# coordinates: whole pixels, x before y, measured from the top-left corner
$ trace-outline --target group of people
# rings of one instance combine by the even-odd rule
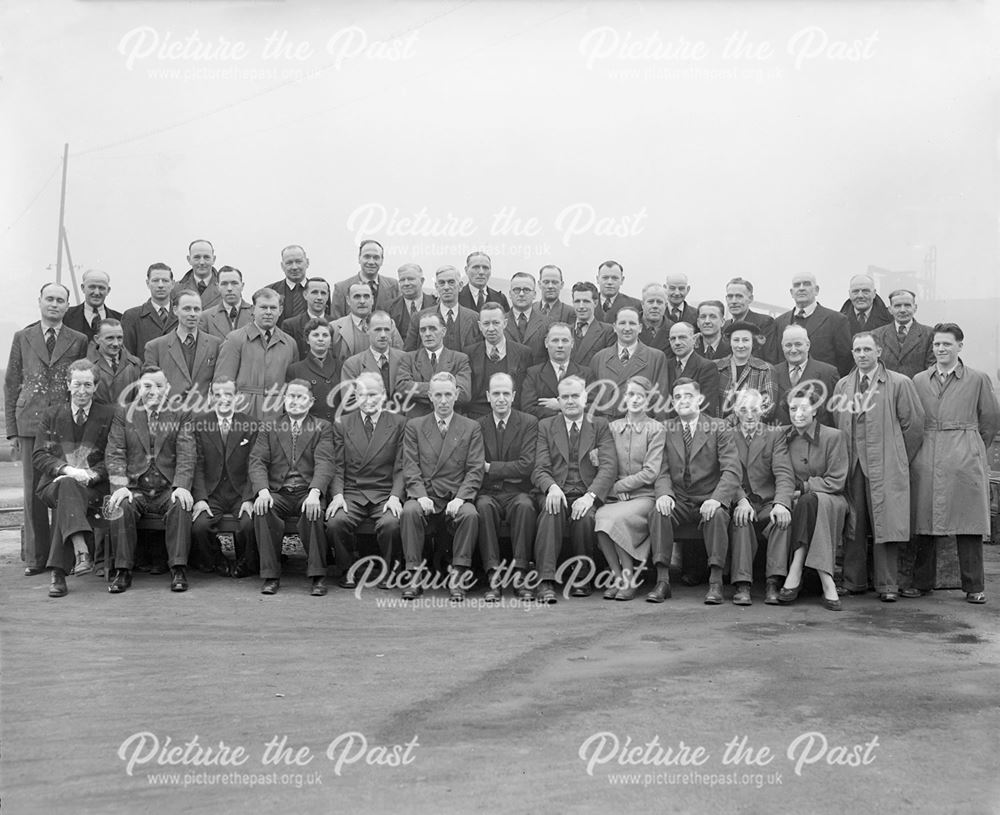
[[[792,309],[776,318],[752,310],[753,284],[739,276],[727,282],[725,299],[688,304],[689,282],[681,273],[643,287],[639,300],[623,294],[624,268],[614,260],[601,263],[595,281],[576,282],[563,302],[564,273],[555,265],[513,275],[506,294],[490,287],[492,263],[484,252],[470,254],[464,268],[438,267],[428,295],[420,266],[404,263],[394,278],[382,274],[383,247],[374,239],[361,242],[356,273],[334,284],[308,273],[309,259],[300,245],[281,251],[282,279],[244,298],[243,273],[233,265],[216,268],[213,244],[199,239],[189,245],[190,268],[178,281],[163,262],[147,269],[148,301],[118,314],[107,306],[110,276],[91,270],[82,277],[83,303],[70,308],[67,287],[49,282],[39,292],[40,319],[15,334],[6,376],[6,432],[22,458],[25,496],[24,556],[27,576],[51,571],[50,597],[67,594],[66,576],[94,570],[95,527],[107,528],[108,590],[126,592],[137,564],[137,533],[145,515],[163,520],[171,590],[188,589],[188,568],[260,576],[264,595],[280,590],[284,525],[294,520],[306,554],[311,594],[325,596],[331,556],[340,587],[356,587],[361,532],[371,531],[387,570],[401,558],[403,598],[420,596],[428,573],[448,549],[447,592],[459,603],[474,584],[475,555],[486,572],[486,601],[500,601],[504,592],[545,603],[602,589],[605,600],[637,598],[648,566],[655,576],[645,600],[659,604],[671,596],[671,574],[692,586],[707,580],[706,604],[721,605],[728,571],[735,605],[751,605],[758,540],[764,544],[764,603],[789,604],[797,600],[807,567],[818,574],[826,609],[841,610],[841,595],[875,590],[885,603],[934,589],[937,545],[954,535],[966,600],[985,603],[982,541],[990,527],[986,450],[1000,429],[1000,410],[989,377],[960,361],[964,335],[956,323],[919,324],[914,292],[895,290],[884,303],[868,275],[851,277],[847,300],[838,312],[819,305],[816,277],[797,273],[791,280]],[[912,586],[899,588],[898,551],[911,540],[917,548]],[[235,564],[222,555],[218,535],[222,527],[234,529]],[[705,557],[693,557],[687,539],[703,540]]]

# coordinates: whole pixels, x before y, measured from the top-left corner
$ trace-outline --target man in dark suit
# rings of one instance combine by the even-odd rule
[[[776,317],[773,342],[780,342],[786,328],[791,325],[801,325],[808,333],[814,358],[837,368],[841,377],[845,375],[854,367],[851,351],[851,337],[848,319],[843,314],[821,306],[816,299],[820,289],[814,275],[808,273],[800,273],[793,277],[790,292],[795,304],[795,308]],[[775,349],[769,356],[780,360],[779,349]]]
[[[116,572],[108,588],[111,594],[122,593],[130,587],[137,542],[136,521],[147,514],[165,516],[166,530],[165,539],[171,576],[171,591],[182,592],[188,589],[186,569],[190,547],[191,515],[194,500],[191,494],[197,451],[190,427],[190,414],[164,408],[169,386],[164,372],[154,366],[144,366],[140,375],[137,400],[127,408],[118,408],[112,423],[105,459],[112,491],[108,507]]]
[[[284,273],[284,278],[267,286],[281,296],[281,310],[276,323],[277,327],[283,329],[284,321],[301,314],[307,310],[305,299],[306,280],[309,264],[309,260],[303,247],[299,245],[289,245],[281,250],[281,266]]]
[[[614,344],[616,339],[613,327],[595,317],[598,295],[597,287],[589,281],[575,283],[572,288],[573,303],[576,321],[573,327],[574,342],[571,356],[571,360],[589,370],[591,361],[595,353]]]
[[[221,297],[220,301],[209,307],[203,309],[199,324],[200,329],[223,340],[234,330],[244,327],[252,321],[252,306],[243,299],[243,290],[244,286],[242,272],[237,268],[227,265],[219,269],[217,279]]]
[[[286,374],[286,381],[304,379],[310,383],[314,401],[310,413],[331,423],[335,421],[337,408],[341,400],[342,364],[340,359],[332,350],[332,331],[326,317],[310,318],[303,328],[307,343],[307,350],[304,358],[288,367]]]
[[[301,379],[288,383],[284,396],[284,412],[276,421],[261,428],[249,460],[250,493],[256,496],[254,503],[254,529],[259,547],[260,573],[263,582],[261,594],[272,595],[279,591],[281,571],[280,555],[285,519],[299,515],[298,532],[307,554],[307,575],[312,581],[311,596],[326,595],[327,546],[324,533],[323,502],[333,476],[334,460],[331,424],[308,414],[314,400],[308,382]]]
[[[558,383],[561,414],[542,420],[539,424],[532,483],[542,495],[542,508],[538,518],[534,549],[534,558],[540,581],[536,598],[539,602],[550,604],[557,602],[554,584],[560,575],[557,567],[562,546],[564,528],[568,523],[570,542],[576,565],[565,585],[571,596],[582,597],[590,594],[590,574],[579,580],[577,576],[585,558],[591,561],[596,550],[595,515],[598,505],[605,500],[617,476],[617,456],[614,442],[606,420],[600,417],[588,418],[585,413],[587,403],[586,384],[582,378],[569,375]],[[590,454],[595,449],[598,455],[598,465],[593,464]]]
[[[876,292],[874,280],[869,274],[854,275],[849,282],[849,296],[840,309],[840,313],[847,317],[849,324],[849,334],[852,339],[858,332],[871,331],[892,322],[893,318],[882,299]]]
[[[197,459],[193,478],[192,543],[200,569],[205,572],[217,571],[237,577],[245,577],[257,572],[256,544],[253,535],[253,506],[249,480],[249,459],[258,435],[258,424],[250,415],[235,411],[237,389],[234,381],[229,377],[216,379],[211,385],[211,410],[195,416],[191,424],[197,452]],[[231,568],[221,550],[217,536],[218,527],[224,513],[237,518],[239,526],[234,536],[235,562]]]
[[[665,287],[658,283],[653,282],[645,285],[642,290],[642,320],[639,341],[651,348],[656,348],[666,355],[670,354],[669,337],[669,329],[673,322],[666,319],[667,295]]]
[[[109,275],[102,271],[89,269],[82,276],[81,289],[84,296],[84,302],[68,309],[63,321],[65,325],[85,335],[89,341],[94,338],[100,321],[107,318],[121,319],[122,314],[106,306],[106,299],[111,289]]]
[[[521,386],[520,402],[521,410],[540,420],[560,413],[558,394],[558,382],[567,376],[578,376],[589,382],[592,376],[591,370],[572,361],[570,357],[573,349],[573,334],[570,326],[560,322],[555,322],[550,325],[546,335],[545,345],[548,355],[546,362],[528,368]]]
[[[98,382],[94,400],[102,404],[118,405],[120,396],[125,392],[125,401],[130,401],[134,396],[133,384],[138,380],[142,362],[124,348],[124,332],[119,319],[107,318],[99,324],[97,333],[89,347],[86,359],[93,364]]]
[[[199,294],[203,308],[208,309],[216,305],[221,300],[221,293],[218,284],[218,271],[214,268],[215,257],[214,248],[210,241],[202,239],[196,239],[190,243],[187,260],[191,264],[191,268],[177,282],[177,289],[189,289]]]
[[[148,342],[158,337],[166,335],[176,326],[177,320],[171,309],[170,296],[175,284],[170,267],[163,263],[154,263],[147,269],[146,282],[151,298],[141,305],[127,309],[123,314],[121,319],[124,335],[125,348],[134,356],[141,357]]]
[[[223,340],[198,328],[202,312],[202,304],[196,292],[186,288],[177,288],[171,295],[174,313],[178,320],[176,329],[168,334],[150,341],[145,348],[144,363],[161,369],[166,377],[172,394],[189,400],[187,410],[192,409],[191,404],[198,405],[207,399]]]
[[[403,400],[402,405],[407,408],[406,415],[410,418],[428,415],[433,409],[430,393],[430,381],[437,372],[448,372],[455,378],[457,385],[457,406],[467,405],[471,397],[471,369],[467,354],[444,347],[445,327],[439,314],[435,310],[422,313],[419,317],[419,331],[422,347],[405,355],[400,364],[397,392]]]
[[[740,464],[732,432],[723,421],[701,414],[702,395],[695,380],[682,378],[674,382],[671,394],[676,417],[667,421],[662,469],[655,485],[656,503],[649,517],[651,556],[657,572],[655,587],[646,598],[649,602],[660,603],[670,596],[669,568],[674,548],[674,534],[680,524],[698,522],[702,527],[710,572],[705,604],[722,604],[722,575],[728,553],[729,508],[741,480]],[[688,582],[695,582],[689,573]]]
[[[597,352],[590,363],[595,386],[591,401],[594,409],[598,414],[609,418],[618,418],[625,414],[623,399],[627,382],[631,377],[639,375],[646,377],[657,389],[657,393],[649,394],[652,405],[661,400],[666,392],[667,384],[666,367],[667,361],[662,352],[644,345],[638,341],[640,322],[639,311],[630,307],[619,308],[614,327],[617,338],[616,344]]]
[[[916,296],[912,291],[900,289],[889,294],[890,307],[893,317],[892,323],[873,329],[872,333],[882,348],[881,360],[886,369],[903,374],[911,378],[935,364],[935,359],[932,347],[933,332],[931,328],[915,321],[914,316],[917,309]]]
[[[545,360],[544,336],[550,320],[542,315],[534,301],[536,294],[536,285],[534,277],[528,273],[518,272],[511,279],[510,288],[512,308],[508,316],[506,334],[511,340],[530,349],[533,364],[537,364]]]
[[[341,391],[347,383],[355,380],[364,372],[374,373],[382,379],[387,399],[395,403],[397,399],[401,362],[409,353],[390,346],[395,326],[385,311],[376,311],[370,316],[369,327],[370,347],[344,360],[341,372]]]
[[[534,593],[524,585],[524,574],[531,559],[531,552],[536,530],[536,506],[530,495],[531,487],[530,477],[534,466],[538,423],[534,417],[512,409],[515,399],[515,380],[507,373],[496,373],[490,378],[488,395],[490,412],[478,419],[482,433],[486,459],[483,483],[475,503],[479,518],[479,536],[480,556],[489,576],[489,585],[484,598],[488,602],[498,602],[502,597],[502,582],[512,576],[517,596],[522,599],[532,599]],[[508,521],[513,557],[513,575],[505,575],[500,558],[499,530],[503,519]]]
[[[452,572],[449,578],[449,590],[452,601],[462,602],[471,583],[471,559],[478,531],[478,516],[473,505],[484,475],[484,451],[482,433],[478,423],[453,412],[459,390],[454,377],[446,371],[434,374],[430,383],[430,397],[434,407],[433,413],[407,422],[403,439],[403,472],[408,499],[403,508],[401,522],[402,543],[406,570],[412,577],[410,585],[402,591],[402,598],[412,600],[421,594],[420,573],[424,567],[422,554],[426,530],[430,524],[436,531],[447,525],[452,532]]]
[[[39,297],[40,319],[14,334],[5,376],[5,413],[7,438],[12,440],[12,454],[21,457],[24,504],[23,558],[26,564],[24,573],[27,577],[44,572],[50,539],[48,511],[38,495],[38,475],[31,462],[41,415],[49,408],[67,403],[68,368],[74,361],[84,358],[87,352],[87,340],[84,335],[64,325],[63,318],[68,308],[69,290],[61,284],[49,283],[42,286]]]
[[[776,423],[782,425],[790,424],[788,401],[789,393],[794,389],[807,389],[820,391],[822,395],[817,414],[818,422],[835,427],[833,418],[826,407],[826,402],[840,377],[836,368],[832,365],[820,361],[811,357],[811,343],[807,332],[802,326],[794,325],[785,328],[781,338],[781,347],[785,361],[775,366],[774,377],[777,393],[777,409],[774,415]]]
[[[384,252],[382,245],[374,240],[368,239],[362,241],[359,247],[359,271],[350,277],[335,283],[331,300],[332,318],[338,319],[347,315],[350,311],[348,301],[351,286],[358,283],[365,283],[372,292],[372,310],[387,310],[400,294],[399,285],[396,281],[379,273],[383,262]]]
[[[720,411],[720,377],[717,365],[694,352],[694,330],[692,325],[682,321],[671,325],[669,332],[669,340],[672,352],[667,358],[667,392],[672,393],[676,382],[682,378],[692,379],[698,383],[700,396],[704,399],[701,411],[711,416],[717,416]],[[670,410],[668,415],[674,415]]]
[[[667,294],[667,307],[666,318],[671,324],[679,322],[686,322],[693,326],[697,325],[697,309],[686,302],[686,298],[691,290],[687,275],[682,273],[667,275],[665,279],[665,287]]]
[[[406,421],[401,415],[386,410],[386,391],[381,377],[376,373],[364,372],[354,382],[357,409],[346,414],[333,427],[334,469],[331,491],[332,497],[326,512],[326,533],[333,546],[336,565],[341,574],[338,584],[343,588],[353,589],[357,584],[350,570],[356,560],[357,546],[354,532],[363,520],[374,519],[377,544],[386,569],[391,569],[395,553],[400,551],[400,518],[405,494],[402,467],[403,434]]]
[[[754,288],[751,282],[741,277],[734,277],[726,284],[726,302],[731,316],[724,324],[724,328],[735,322],[747,322],[756,326],[758,331],[754,339],[754,348],[753,355],[773,364],[781,360],[768,357],[772,351],[778,351],[773,340],[774,318],[769,315],[752,311],[749,307],[753,301]]]
[[[304,359],[309,352],[309,345],[303,329],[306,323],[316,319],[321,319],[328,323],[330,322],[330,290],[329,283],[319,276],[306,279],[304,296],[306,310],[296,316],[288,318],[281,327],[288,334],[296,341],[300,358]]]
[[[408,331],[404,339],[404,350],[411,351],[418,349],[421,344],[419,325],[421,316],[430,313],[438,313],[445,328],[444,347],[456,351],[475,343],[480,336],[477,312],[459,305],[458,298],[460,279],[457,269],[453,266],[442,266],[435,272],[435,287],[438,298],[437,306],[423,310],[410,320]]]
[[[725,307],[721,301],[714,300],[700,302],[697,309],[698,318],[694,349],[695,353],[704,358],[713,361],[726,358],[731,354],[731,348],[722,331],[724,319]]]
[[[94,536],[87,510],[96,509],[107,492],[107,472],[104,462],[104,454],[114,412],[113,406],[94,403],[94,397],[97,387],[96,372],[88,360],[76,360],[68,368],[70,403],[49,408],[41,417],[33,451],[33,465],[39,476],[39,497],[53,512],[47,567],[51,570],[50,597],[61,597],[67,593],[66,576],[71,570],[78,575],[89,573],[94,568],[87,540]]]
[[[505,312],[509,311],[510,307],[506,297],[500,292],[487,286],[491,275],[491,260],[489,256],[482,252],[477,251],[470,254],[467,258],[465,272],[468,282],[460,291],[458,297],[458,304],[478,313],[486,302],[492,302],[500,304]]]
[[[435,295],[428,294],[423,291],[424,278],[423,270],[418,264],[408,263],[400,266],[397,272],[399,284],[400,295],[390,303],[387,312],[396,326],[401,337],[406,338],[408,334],[411,320],[419,312],[427,309],[431,309],[436,305],[437,299]]]
[[[541,294],[538,308],[542,316],[548,320],[550,324],[554,322],[563,322],[573,326],[576,316],[573,307],[559,298],[564,285],[562,270],[557,266],[550,264],[539,269],[539,287]]]
[[[621,292],[621,287],[624,280],[624,271],[621,264],[613,260],[608,260],[599,265],[596,278],[600,296],[595,302],[595,319],[610,325],[614,324],[619,309],[623,307],[631,307],[639,309],[641,314],[641,302]]]
[[[737,488],[729,531],[732,561],[731,578],[737,589],[732,600],[735,605],[752,604],[750,590],[753,580],[753,564],[757,550],[758,534],[767,538],[765,604],[778,605],[779,589],[787,573],[790,550],[790,530],[792,499],[795,483],[783,428],[765,425],[761,420],[765,411],[765,399],[759,390],[747,389],[736,392],[733,416],[729,419],[741,468],[741,485]]]
[[[530,350],[526,346],[516,343],[505,334],[507,319],[501,304],[490,302],[485,304],[479,315],[479,323],[483,340],[462,350],[469,358],[471,373],[471,399],[464,412],[468,417],[477,419],[490,411],[487,395],[490,378],[497,373],[507,373],[517,382],[522,382],[528,368],[532,363]]]

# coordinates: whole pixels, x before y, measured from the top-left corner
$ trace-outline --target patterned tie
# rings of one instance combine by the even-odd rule
[[[795,315],[795,322],[802,322],[806,320],[806,314],[804,309],[799,309]]]
[[[207,283],[203,281],[197,281],[197,288],[200,295],[203,295],[207,287]]]
[[[158,419],[159,411],[155,408],[149,411],[148,416],[149,444],[150,450],[155,450],[155,441],[157,437],[158,429]]]
[[[49,355],[53,353],[56,342],[56,335],[54,329],[50,327],[46,332],[46,338],[45,342]]]
[[[792,385],[797,385],[800,379],[802,371],[802,365],[795,365],[790,369],[790,373],[789,377]]]
[[[557,365],[557,381],[561,381],[565,375],[566,367],[563,365]]]
[[[272,333],[271,329],[267,329],[264,333],[264,342],[265,346],[269,346],[271,342],[272,337]]]
[[[368,323],[366,320],[362,320],[360,324],[360,329],[363,334],[368,334]]]
[[[167,318],[167,311],[164,307],[160,307],[157,312],[158,313],[159,321],[161,324],[166,322]]]
[[[446,320],[446,333],[451,333],[453,329],[454,325],[454,319],[453,310],[449,309],[447,313]]]
[[[611,309],[611,299],[605,299],[602,304],[602,309],[606,315]]]
[[[550,313],[551,305],[547,303],[543,303],[540,307],[541,313],[546,316]]]
[[[94,315],[92,319],[90,324],[92,331],[96,334],[99,329],[101,318],[99,312],[95,310],[93,313]]]
[[[902,324],[897,324],[897,340],[900,346],[903,345],[907,336],[907,326]]]
[[[862,312],[857,312],[857,322],[860,328],[864,328],[867,323],[867,314]]]
[[[476,302],[477,310],[481,310],[481,309],[485,302],[485,296],[483,290],[479,290]]]
[[[117,374],[120,362],[119,363],[120,357],[116,356],[115,358],[111,360],[111,368],[113,375]]]
[[[681,322],[682,313],[679,308],[675,308],[672,310],[673,320],[675,322]]]
[[[447,433],[448,427],[447,423],[442,419],[438,419],[437,422],[442,438],[446,437]]]
[[[292,454],[292,460],[291,462],[293,466],[297,462],[298,456],[297,445],[301,430],[301,421],[292,421],[291,426]]]
[[[411,301],[409,308],[409,313],[411,317],[416,314],[417,310],[417,306],[415,301]]]
[[[86,416],[84,411],[82,408],[78,408],[76,415],[76,424],[78,427],[82,427],[86,420]]]
[[[630,356],[629,352],[627,348],[623,348],[621,352],[620,357],[622,364],[627,364],[629,360]]]
[[[587,323],[578,321],[576,325],[575,331],[575,335],[577,339],[582,339],[585,333],[587,327]]]
[[[869,377],[866,373],[862,378],[860,383],[859,390],[861,393],[865,393],[869,388]]]
[[[185,337],[184,343],[188,350],[190,350],[194,347],[195,341],[194,334],[190,333]]]
[[[374,308],[378,298],[378,293],[379,287],[377,277],[376,279],[368,282],[369,287],[371,291],[373,308]]]
[[[497,347],[494,345],[490,354],[490,360],[495,363],[500,362],[500,355]]]
[[[373,427],[371,418],[369,415],[365,415],[363,421],[364,431],[369,442],[371,441],[373,434]]]
[[[689,424],[686,422],[682,422],[682,433],[685,450],[685,464],[683,477],[685,489],[690,491],[691,485],[691,479],[689,467],[693,438]]]
[[[235,330],[237,326],[238,318],[238,310],[235,306],[230,309],[229,314],[229,321],[232,329]]]

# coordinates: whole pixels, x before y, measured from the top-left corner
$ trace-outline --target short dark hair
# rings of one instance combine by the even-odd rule
[[[435,310],[431,310],[418,314],[418,323],[417,327],[419,331],[425,321],[430,318],[436,319],[440,327],[444,328],[444,322],[439,312]]]
[[[218,276],[220,276],[224,273],[230,273],[228,272],[236,273],[238,276],[240,281],[243,282],[243,276],[241,270],[232,266],[226,265],[221,267],[218,271]]]
[[[315,317],[310,319],[303,325],[302,334],[303,337],[307,338],[311,332],[321,327],[325,327],[332,335],[332,330],[330,327],[329,321],[323,317]]]
[[[745,286],[749,294],[753,297],[754,289],[753,284],[748,280],[742,277],[733,277],[726,283],[726,287],[733,285],[741,285]]]
[[[942,322],[934,325],[932,331],[933,334],[942,333],[950,333],[957,342],[964,342],[964,333],[960,327],[954,322]]]
[[[331,289],[329,282],[325,278],[316,276],[318,277],[308,277],[305,281],[306,286],[312,283],[322,283],[326,285],[328,294],[329,296]]]
[[[233,384],[235,387],[236,385],[235,379],[231,376],[227,374],[219,374],[212,379],[211,386],[226,384]]]
[[[44,289],[50,286],[58,286],[64,289],[66,293],[66,298],[68,302],[71,295],[69,288],[60,282],[51,281],[42,285],[39,291],[40,298],[44,292]]]
[[[139,374],[139,379],[148,374],[163,373],[162,369],[158,366],[150,364],[143,364],[140,369]]]
[[[492,300],[487,300],[479,310],[480,315],[486,310],[494,311],[498,310],[506,317],[506,312],[501,304]]]
[[[700,394],[702,392],[700,385],[697,380],[687,377],[681,377],[674,382],[671,390],[671,394],[678,387],[684,385],[693,385],[696,392]]]
[[[866,337],[871,338],[877,348],[881,350],[883,345],[879,338],[872,331],[861,331],[854,334],[852,338],[852,349],[854,341],[861,337]]]
[[[66,372],[67,381],[71,380],[72,374],[76,371],[90,371],[96,383],[98,376],[96,366],[88,359],[84,358],[76,360],[69,365]]]
[[[563,273],[560,267],[554,264],[547,264],[539,269],[538,276],[539,274],[539,281],[541,276],[546,270],[553,269],[557,271],[561,282],[563,279]]]
[[[99,335],[102,328],[105,326],[116,328],[122,327],[121,321],[116,318],[106,317],[99,321],[95,335]]]
[[[363,251],[365,246],[369,244],[373,244],[379,247],[380,251],[384,254],[384,248],[381,243],[376,240],[372,239],[365,239],[360,242],[359,247],[359,258]]]
[[[488,262],[492,265],[492,261],[489,255],[483,251],[473,251],[467,256],[466,261],[466,266],[468,266],[471,261],[473,257],[481,256],[486,258]]]
[[[293,385],[304,386],[312,395],[312,385],[310,381],[306,379],[302,378],[296,378],[291,380],[286,384],[286,388]]]
[[[615,260],[607,260],[599,264],[598,268],[598,272],[603,268],[610,266],[614,266],[618,267],[619,271],[624,275],[624,269],[621,263]]]
[[[725,317],[725,306],[720,300],[706,300],[699,303],[697,310],[700,317],[700,312],[703,307],[707,306],[716,308],[719,312],[720,317]]]
[[[192,295],[198,299],[201,305],[201,296],[197,290],[186,286],[176,286],[171,290],[170,297],[170,307],[174,308],[178,305],[180,298],[186,295]]]
[[[147,270],[146,277],[147,281],[149,280],[153,271],[163,270],[170,273],[170,278],[173,279],[172,269],[166,263],[158,262],[150,265]]]
[[[574,293],[585,291],[590,292],[596,304],[599,299],[599,291],[596,285],[590,281],[581,281],[574,284],[571,289],[571,293],[576,294]]]
[[[569,332],[571,341],[575,339],[573,333],[573,329],[567,322],[557,321],[550,324],[546,330],[545,337],[547,339],[552,329],[556,328],[565,329]]]

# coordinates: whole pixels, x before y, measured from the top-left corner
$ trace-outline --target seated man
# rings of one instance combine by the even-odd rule
[[[515,581],[516,594],[522,599],[532,599],[534,593],[524,586],[523,575],[531,559],[531,549],[536,529],[536,507],[530,495],[530,476],[534,465],[538,422],[533,416],[511,409],[516,397],[514,379],[506,373],[494,373],[490,379],[487,397],[492,411],[478,420],[483,436],[486,460],[483,484],[475,503],[479,518],[479,541],[481,558],[490,578],[490,585],[485,596],[486,602],[498,602],[502,595],[500,562],[499,532],[501,520],[508,520],[512,549],[514,574],[523,576]]]
[[[429,383],[433,414],[409,420],[404,431],[403,452],[403,470],[408,499],[403,507],[401,528],[405,567],[412,577],[412,584],[402,591],[402,599],[413,600],[423,592],[418,579],[424,565],[422,556],[425,533],[429,525],[438,530],[447,525],[453,533],[452,554],[452,573],[449,579],[450,597],[455,602],[463,601],[470,581],[464,574],[470,571],[471,559],[477,536],[478,517],[473,504],[482,482],[484,471],[484,449],[481,428],[475,421],[453,413],[458,394],[458,387],[454,375],[444,371],[433,375]],[[427,324],[429,314],[420,318],[422,327]]]
[[[430,381],[435,373],[448,372],[456,379],[456,405],[461,407],[469,403],[471,391],[471,370],[467,354],[444,347],[445,326],[436,310],[422,312],[417,318],[419,326],[411,326],[411,331],[417,329],[422,347],[406,354],[401,360],[396,387],[408,418],[425,416],[434,410],[429,394]]]
[[[548,604],[558,602],[554,586],[565,526],[569,524],[569,535],[573,556],[592,559],[596,550],[595,515],[598,504],[606,498],[617,477],[617,452],[607,421],[601,417],[590,418],[585,415],[587,400],[585,380],[569,375],[558,383],[561,414],[542,420],[539,424],[535,466],[531,481],[542,494],[544,503],[538,518],[534,558],[541,582],[538,589],[537,601]],[[567,587],[573,597],[589,596],[591,590],[588,581]],[[599,463],[595,466],[589,454],[597,449]]]
[[[739,605],[751,605],[750,587],[753,581],[753,564],[757,550],[757,534],[764,534],[767,540],[765,604],[778,605],[779,587],[788,571],[791,510],[794,479],[783,430],[763,424],[766,399],[759,391],[750,388],[737,391],[735,396],[734,437],[742,474],[729,529],[732,558],[732,580],[736,587],[733,603]]]
[[[231,377],[219,377],[212,382],[210,395],[212,410],[198,416],[191,424],[198,454],[193,481],[193,511],[192,542],[201,570],[206,572],[217,571],[237,577],[245,577],[257,571],[256,545],[253,536],[253,508],[248,469],[250,453],[254,448],[258,431],[257,422],[247,414],[235,411],[236,386]],[[217,536],[219,522],[225,513],[237,518],[239,526],[234,536],[235,562],[231,569],[222,553]]]
[[[529,367],[523,381],[518,383],[521,393],[521,409],[539,420],[560,414],[557,383],[567,376],[578,376],[588,381],[592,375],[589,367],[586,368],[570,359],[574,343],[572,330],[568,324],[554,321],[548,328],[545,339],[545,347],[548,354],[548,361]]]
[[[697,381],[682,377],[674,382],[672,392],[673,407],[677,417],[666,422],[666,438],[661,472],[655,486],[657,500],[649,519],[652,558],[657,570],[657,582],[646,601],[661,603],[670,596],[669,571],[676,529],[682,524],[698,522],[702,526],[710,573],[705,603],[715,605],[723,603],[722,575],[728,553],[729,506],[732,502],[741,479],[740,465],[732,432],[722,421],[703,416],[701,410],[703,396]],[[693,585],[698,582],[689,575],[687,581]],[[679,322],[674,327],[687,325]]]
[[[398,414],[385,410],[386,392],[382,378],[378,373],[365,372],[354,381],[354,396],[358,409],[345,414],[333,427],[334,470],[331,489],[332,497],[326,512],[327,539],[332,542],[337,567],[342,573],[338,583],[342,588],[353,589],[356,584],[349,574],[357,549],[355,530],[364,519],[374,519],[376,540],[387,570],[391,569],[394,555],[400,548],[400,516],[405,493],[402,470],[402,438],[406,420]]]
[[[254,529],[259,547],[260,573],[263,582],[261,594],[272,595],[279,591],[281,570],[280,556],[286,518],[299,516],[298,533],[307,554],[307,575],[312,581],[311,596],[326,595],[327,548],[323,528],[323,499],[334,473],[332,429],[329,423],[309,414],[314,399],[307,380],[297,379],[288,383],[284,395],[284,414],[259,431],[249,462],[251,494],[256,496],[254,504]]]
[[[131,585],[131,572],[134,567],[137,541],[136,522],[147,514],[165,516],[166,530],[165,539],[171,576],[171,591],[182,592],[188,589],[186,570],[190,546],[192,498],[191,492],[197,451],[190,429],[189,414],[162,408],[169,388],[166,376],[158,367],[147,365],[140,370],[137,401],[127,408],[118,408],[111,427],[105,459],[111,488],[115,488],[107,503],[116,572],[108,588],[110,594],[124,593]]]
[[[38,474],[40,500],[53,510],[50,547],[47,565],[52,574],[49,597],[61,597],[67,593],[65,575],[71,571],[78,576],[94,569],[87,540],[92,538],[92,528],[87,515],[88,509],[98,507],[107,490],[107,471],[103,460],[114,412],[113,406],[93,402],[97,386],[95,369],[88,360],[77,360],[67,370],[70,403],[50,408],[42,414],[33,452],[33,465]]]

